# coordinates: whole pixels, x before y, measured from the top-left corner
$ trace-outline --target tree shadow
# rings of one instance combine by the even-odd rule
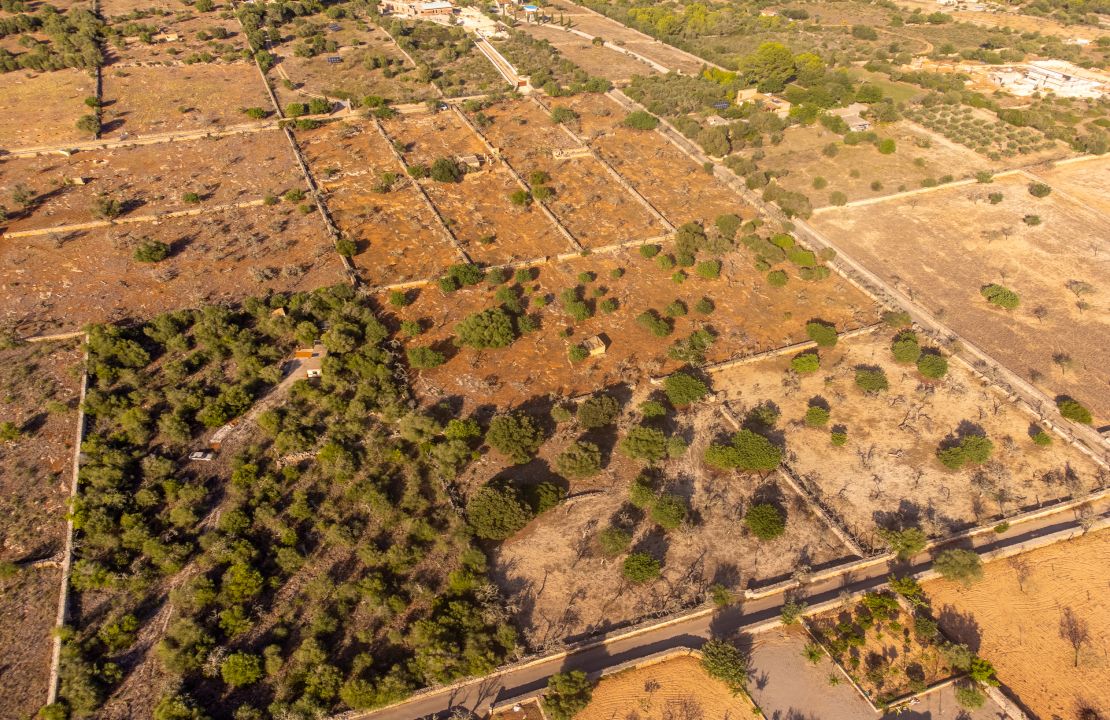
[[[957,642],[965,644],[974,652],[978,652],[981,646],[982,637],[980,625],[971,613],[962,613],[952,605],[945,605],[940,611],[937,617],[938,624],[946,634]]]

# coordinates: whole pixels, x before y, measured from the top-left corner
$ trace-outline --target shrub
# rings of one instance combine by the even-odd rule
[[[989,458],[993,450],[993,443],[985,436],[974,434],[968,434],[961,438],[957,444],[946,444],[939,448],[936,454],[940,462],[946,467],[953,470],[959,469],[969,464],[981,464]]]
[[[659,561],[647,553],[637,552],[629,555],[625,560],[622,566],[622,575],[630,582],[637,584],[646,583],[659,577],[661,573],[661,567]]]
[[[847,197],[845,193],[841,191],[833,191],[829,197],[829,204],[835,206],[844,206],[847,202]]]
[[[818,371],[820,367],[820,358],[817,352],[804,352],[791,358],[791,369],[800,374],[806,374]]]
[[[486,435],[486,442],[511,460],[514,464],[525,464],[537,452],[543,441],[542,434],[529,415],[522,414],[508,414],[496,416],[492,419]]]
[[[990,303],[1002,308],[1010,310],[1015,309],[1020,303],[1020,298],[1016,293],[1000,285],[991,283],[982,287],[980,291],[982,296],[987,299]]]
[[[653,244],[646,244],[639,247],[639,254],[646,259],[651,259],[657,256],[660,251],[660,246]]]
[[[411,301],[407,293],[399,290],[395,290],[390,293],[389,300],[390,305],[394,307],[404,307],[409,305]]]
[[[912,321],[910,316],[907,312],[901,311],[885,311],[882,316],[882,321],[891,328],[901,328],[908,327]]]
[[[664,405],[657,401],[649,400],[640,404],[639,409],[642,416],[646,419],[661,417],[665,416],[667,411]]]
[[[982,707],[986,701],[986,697],[976,685],[971,683],[960,683],[955,687],[954,696],[957,704],[964,708],[971,709],[977,709]]]
[[[1037,431],[1030,436],[1035,445],[1042,447],[1047,447],[1051,445],[1053,441],[1052,437],[1048,432],[1043,429],[1037,429]]]
[[[769,471],[778,467],[782,459],[782,451],[768,439],[748,429],[743,429],[731,437],[729,445],[712,445],[706,450],[705,459],[707,464],[722,469],[739,469],[747,471]]]
[[[894,339],[891,346],[891,352],[896,362],[908,364],[917,362],[921,355],[921,349],[916,334],[912,331],[906,330],[899,333]]]
[[[637,110],[628,114],[623,121],[623,125],[630,128],[638,130],[653,130],[658,126],[659,120],[654,115],[642,110]]]
[[[617,300],[610,298],[601,301],[598,305],[598,309],[607,314],[611,314],[620,308]]]
[[[160,241],[150,240],[146,240],[139,245],[135,250],[132,257],[138,262],[151,263],[159,262],[169,256],[170,250],[170,246]]]
[[[669,317],[680,317],[684,316],[688,313],[688,309],[685,303],[681,299],[676,299],[667,305],[664,309],[664,313]]]
[[[554,124],[562,124],[574,121],[579,117],[578,113],[569,107],[563,106],[557,106],[552,109],[550,116],[551,120]]]
[[[187,203],[194,204],[201,202],[201,197],[198,193],[194,192],[187,192],[182,195],[182,201]]]
[[[878,534],[890,547],[900,560],[908,560],[923,550],[927,543],[927,536],[920,528],[912,527],[900,530],[896,530],[883,528],[879,530]]]
[[[1000,192],[993,192],[988,194],[988,200],[992,205],[996,205],[1002,202],[1004,198],[1003,194]]]
[[[700,380],[686,373],[678,372],[667,377],[664,381],[665,392],[672,405],[679,407],[693,403],[705,397],[709,391],[707,386]]]
[[[946,579],[968,586],[982,577],[982,565],[980,557],[974,551],[959,549],[949,549],[937,554],[932,567]]]
[[[917,368],[921,375],[930,379],[941,379],[947,374],[948,368],[948,362],[946,358],[938,353],[934,352],[923,352],[917,361]]]
[[[784,287],[788,282],[788,276],[786,272],[782,270],[775,270],[768,273],[767,278],[769,284],[773,287]]]
[[[585,428],[598,428],[610,425],[616,420],[620,413],[620,404],[616,399],[608,395],[595,395],[587,399],[580,404],[577,413],[578,422]]]
[[[650,516],[653,521],[665,530],[673,530],[677,528],[685,521],[688,511],[687,504],[682,497],[672,494],[665,494],[658,497],[651,509]]]
[[[1052,188],[1046,184],[1033,182],[1028,187],[1029,194],[1037,198],[1043,198],[1048,196],[1052,192]]]
[[[519,207],[524,207],[530,205],[533,200],[532,194],[526,190],[522,189],[519,189],[509,194],[509,198],[512,204]]]
[[[1069,397],[1061,397],[1057,402],[1057,406],[1060,413],[1066,419],[1083,424],[1091,424],[1093,419],[1090,410],[1077,401]]]
[[[335,248],[338,254],[344,257],[353,257],[357,252],[357,244],[352,240],[348,238],[341,238],[335,242]]]
[[[443,364],[446,358],[443,354],[429,347],[409,347],[406,352],[410,367],[417,369],[429,369],[437,367]]]
[[[887,138],[878,142],[876,147],[881,154],[891,154],[895,152],[896,148],[896,143],[894,139]]]
[[[618,527],[610,526],[598,534],[597,538],[599,546],[604,554],[610,557],[614,557],[619,555],[628,550],[631,543],[632,535],[628,531]]]
[[[573,363],[578,363],[586,360],[589,356],[589,352],[582,344],[573,344],[568,349],[568,359]]]
[[[565,450],[556,457],[555,466],[558,472],[566,478],[583,478],[593,476],[601,470],[601,455],[600,450],[596,444],[584,442],[574,442]]]
[[[456,183],[462,180],[463,173],[458,164],[453,159],[447,158],[439,158],[433,163],[429,169],[429,175],[433,180],[443,183]]]
[[[259,656],[249,653],[238,652],[228,655],[220,665],[220,673],[225,683],[231,687],[239,687],[249,685],[258,681],[262,675],[261,662]]]
[[[467,519],[477,536],[484,539],[497,540],[504,540],[525,526],[532,518],[531,510],[522,500],[516,489],[508,486],[500,486],[486,485],[478,490],[470,499],[466,507]]]
[[[846,430],[841,428],[834,428],[830,432],[830,443],[835,447],[842,447],[847,443],[848,435]]]
[[[806,425],[810,427],[822,427],[826,425],[830,418],[830,411],[820,406],[814,405],[808,407],[804,419]]]
[[[516,336],[510,316],[501,307],[495,307],[467,316],[455,326],[456,344],[481,349],[506,347],[514,341]]]
[[[806,332],[808,337],[821,347],[831,347],[836,345],[837,341],[837,332],[835,328],[832,324],[821,321],[814,320],[806,323]]]
[[[543,708],[547,716],[556,720],[569,720],[588,705],[592,696],[592,684],[583,671],[575,671],[553,674],[548,680],[547,691],[542,700]]]
[[[699,313],[705,315],[711,314],[715,310],[715,306],[711,299],[707,297],[703,297],[695,304],[694,309]]]
[[[868,393],[876,393],[884,391],[889,388],[889,383],[884,371],[880,368],[860,368],[856,370],[855,378],[855,382],[858,387]]]
[[[770,503],[760,503],[750,507],[745,516],[744,521],[749,530],[758,538],[765,541],[771,540],[780,536],[785,532],[785,519],[779,509]]]
[[[662,460],[666,455],[666,441],[663,432],[657,429],[643,426],[638,426],[631,429],[620,443],[620,451],[628,457],[652,463]]]
[[[734,694],[738,694],[744,690],[748,676],[748,658],[738,649],[733,645],[722,640],[713,639],[703,644],[701,664],[707,674],[725,683]]]
[[[716,260],[708,260],[698,263],[695,271],[698,276],[704,279],[715,279],[720,276],[721,266],[721,262]]]

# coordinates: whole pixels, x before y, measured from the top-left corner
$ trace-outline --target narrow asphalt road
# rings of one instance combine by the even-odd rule
[[[400,704],[373,711],[345,714],[344,720],[409,720],[441,717],[458,708],[477,710],[479,714],[498,702],[531,694],[545,687],[548,677],[555,673],[572,669],[594,673],[662,651],[683,647],[698,647],[712,636],[732,636],[777,618],[786,599],[783,592],[718,610],[700,610],[667,625],[629,633],[514,667],[457,686],[423,692]],[[810,607],[837,601],[845,593],[857,593],[881,587],[895,570],[900,575],[924,573],[930,569],[936,549],[932,549],[905,563],[886,561],[855,571],[850,571],[810,583],[799,593]],[[1062,541],[1083,530],[1078,513],[1070,509],[1016,525],[1001,533],[985,533],[943,545],[941,549],[956,547],[973,549],[979,554],[1017,549],[1034,540]],[[1103,498],[1092,505],[1095,517],[1104,522],[1110,519],[1110,498]]]

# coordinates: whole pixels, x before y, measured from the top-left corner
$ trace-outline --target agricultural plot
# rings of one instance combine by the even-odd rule
[[[416,389],[430,398],[463,396],[465,403],[507,407],[544,394],[571,396],[677,369],[683,363],[668,356],[669,347],[704,326],[719,336],[705,352],[709,363],[805,340],[804,325],[815,314],[845,330],[875,321],[877,310],[864,295],[835,277],[812,283],[795,280],[789,289],[769,289],[761,275],[752,269],[745,250],[724,256],[720,279],[708,280],[694,274],[678,285],[673,279],[674,269],[664,270],[634,250],[538,266],[535,280],[523,280],[514,291],[540,329],[522,336],[508,348],[488,350],[454,349],[451,344],[456,324],[469,314],[499,304],[495,289],[485,283],[446,295],[435,286],[413,291],[411,305],[392,309],[395,322],[418,322],[425,332],[407,341],[409,346],[431,346],[448,354],[446,364],[423,372]],[[605,355],[574,364],[568,358],[568,348],[594,335],[603,335],[609,342]],[[573,321],[558,298],[565,290],[578,287],[594,315],[580,322]],[[665,309],[674,302],[670,333],[664,338],[654,334],[636,319],[649,310],[665,318]],[[711,300],[706,315],[696,309],[702,297]],[[594,279],[583,283],[582,273],[591,273]],[[560,329],[572,330],[567,338],[560,337]]]
[[[0,648],[4,660],[0,667],[0,682],[6,690],[0,696],[0,715],[7,717],[31,717],[45,701],[47,691],[51,633],[54,623],[61,572],[57,559],[65,543],[65,519],[71,479],[82,357],[77,340],[19,346],[0,351],[0,359],[6,368],[0,387],[5,434],[15,434],[0,441],[0,564],[16,563],[17,569],[0,577]],[[37,566],[30,563],[53,560]]]
[[[318,14],[310,19],[326,42],[335,42],[336,50],[297,55],[298,48],[307,43],[293,35],[285,36],[282,42],[273,46],[272,51],[280,59],[270,74],[279,101],[283,106],[292,102],[304,102],[313,95],[352,98],[360,101],[368,96],[380,97],[395,103],[419,102],[437,95],[429,83],[418,78],[416,69],[404,56],[385,30],[361,20],[343,19],[334,20]]]
[[[1058,438],[1048,447],[1037,446],[1031,435],[1038,430],[1028,415],[1009,404],[1001,393],[983,384],[953,360],[943,381],[929,381],[911,364],[898,364],[891,354],[893,331],[886,329],[838,342],[834,348],[820,348],[820,370],[800,375],[791,372],[791,356],[762,361],[716,374],[713,382],[740,418],[766,402],[777,408],[792,471],[825,502],[863,544],[883,548],[877,529],[919,526],[930,536],[943,537],[970,526],[1016,514],[1020,510],[1089,491],[1108,482],[1088,458]],[[988,461],[954,470],[943,466],[936,452],[970,435],[985,436],[994,445]],[[886,391],[866,393],[856,383],[858,369],[880,369],[889,386]],[[827,410],[823,423],[806,424],[811,406]],[[833,446],[831,430],[847,434],[843,446]]]
[[[0,295],[5,309],[1,321],[21,335],[76,330],[88,323],[150,317],[159,312],[196,303],[235,301],[267,289],[290,290],[333,284],[342,280],[342,264],[312,207],[309,215],[288,204],[276,206],[235,209],[186,217],[30,237],[15,243],[6,243],[0,251]],[[163,244],[168,255],[159,262],[140,262],[135,256],[154,243]]]
[[[11,197],[19,193],[30,194],[20,211],[12,213],[6,228],[8,232],[50,228],[96,221],[107,217],[98,202],[105,196],[119,203],[120,219],[262,200],[267,195],[280,195],[288,191],[304,190],[304,178],[298,170],[283,134],[277,129],[224,137],[81,152],[70,156],[48,155],[0,160],[0,197]]]
[[[986,185],[963,186],[924,194],[904,202],[886,202],[863,207],[830,210],[815,217],[814,224],[841,249],[942,317],[952,328],[1051,395],[1070,395],[1091,409],[1098,425],[1110,417],[1110,391],[1104,381],[1100,348],[1110,346],[1110,329],[1105,312],[1107,287],[1100,280],[1110,275],[1110,262],[1097,239],[1110,236],[1110,219],[1056,193],[1038,199],[1028,192],[1029,179],[1009,175]],[[1019,306],[1011,311],[989,304],[979,290],[990,282],[1003,285],[1019,295]]]
[[[430,79],[446,97],[461,97],[508,90],[509,86],[493,65],[477,48],[468,32],[460,27],[442,25],[434,22],[419,20],[402,22],[396,30],[391,24],[390,30],[399,47],[410,55],[416,63],[431,67]]]
[[[815,208],[830,205],[834,193],[840,194],[848,202],[910,190],[969,177],[992,166],[988,160],[956,145],[935,141],[908,122],[881,126],[878,132],[879,138],[895,140],[895,152],[882,154],[873,143],[845,144],[840,136],[818,125],[789,128],[782,143],[763,145],[759,168],[776,174],[776,183],[789,190],[807,195]],[[825,149],[835,147],[835,154],[828,154]]]
[[[689,222],[709,223],[720,214],[732,213],[747,218],[754,216],[754,211],[743,204],[732,190],[696,164],[659,133],[618,127],[593,142],[601,155],[647,199],[658,210],[676,226]]]
[[[381,123],[387,135],[399,144],[401,154],[409,166],[422,164],[430,167],[437,160],[442,158],[453,159],[466,155],[486,155],[486,147],[482,142],[452,110],[442,112],[402,115]]]
[[[579,116],[568,124],[578,135],[588,141],[612,129],[624,119],[626,113],[603,93],[580,93],[575,95],[558,98],[552,98],[547,101],[552,110],[559,107],[570,108]]]
[[[1071,197],[1097,210],[1105,216],[1110,216],[1110,162],[1104,158],[1073,163],[1061,164],[1046,170],[1037,169],[1038,176],[1061,193]]]
[[[72,68],[48,73],[38,73],[27,71],[16,71],[0,75],[0,143],[6,150],[92,139],[89,135],[77,129],[76,124],[79,118],[89,111],[83,100],[96,94],[95,81],[86,73]]]
[[[372,285],[390,284],[428,278],[459,259],[458,253],[446,238],[440,223],[424,202],[412,180],[403,177],[403,169],[393,156],[386,141],[370,121],[329,123],[320,129],[298,132],[298,139],[307,160],[327,197],[328,207],[341,232],[359,247],[353,260],[363,278]],[[382,183],[388,177],[395,178],[387,185]]]
[[[907,118],[994,161],[1020,159],[1022,164],[1060,158],[1070,154],[1066,147],[1048,138],[1034,128],[1020,128],[1002,121],[985,110],[979,110],[964,106],[939,105],[930,107],[914,107],[905,112]]]
[[[106,18],[111,29],[124,34],[124,46],[110,45],[107,54],[108,72],[124,67],[138,65],[174,65],[204,63],[232,63],[243,60],[243,53],[250,47],[238,23],[233,16],[222,16],[218,11],[198,12],[179,6],[173,9],[150,10],[151,15],[138,20],[127,16]],[[143,29],[143,34],[133,32],[136,25]]]
[[[482,131],[517,171],[527,180],[535,173],[545,173],[548,186],[555,195],[544,202],[584,247],[596,247],[659,236],[666,230],[634,196],[621,187],[599,162],[589,155],[559,158],[553,153],[581,148],[562,129],[554,125],[541,109],[527,101],[495,104],[482,112],[489,122]]]
[[[199,64],[180,67],[146,67],[106,68],[104,74],[104,89],[103,136],[114,139],[124,134],[128,136],[216,128],[248,121],[242,110],[252,107],[269,107],[270,103],[257,69],[252,63],[241,62],[234,64]]]
[[[1003,687],[1036,717],[1084,718],[1105,716],[1110,710],[1110,689],[1105,681],[1110,668],[1110,595],[1103,591],[1110,580],[1110,532],[1103,531],[984,565],[984,578],[970,587],[942,579],[925,583],[925,590],[943,630],[993,662]]]
[[[593,692],[590,704],[575,716],[579,720],[609,720],[628,717],[632,714],[643,720],[670,720],[680,718],[741,718],[753,716],[756,710],[747,695],[733,693],[726,684],[708,675],[702,668],[698,660],[688,655],[667,660],[663,662],[629,669],[602,679]]]
[[[547,41],[565,57],[592,76],[605,78],[618,85],[626,83],[632,76],[652,74],[658,72],[650,65],[632,56],[607,47],[596,45],[588,39],[549,24],[524,23],[517,26],[519,30],[527,33],[536,38]]]
[[[632,425],[633,417],[620,422],[616,433],[610,428],[583,432],[577,427],[563,423],[530,464],[506,469],[493,477],[510,477],[517,483],[564,482],[555,474],[558,454],[577,438],[599,445],[602,459],[602,473],[584,480],[569,479],[569,499],[563,506],[541,515],[495,550],[491,570],[532,647],[542,648],[690,606],[702,601],[714,584],[733,594],[746,587],[787,578],[799,566],[818,567],[851,555],[816,515],[773,474],[767,477],[706,469],[701,459],[707,446],[725,426],[715,405],[703,404],[666,418],[665,433],[682,438],[690,446],[676,457],[656,463],[649,473],[655,492],[676,496],[688,507],[685,523],[668,531],[654,521],[649,510],[636,505],[629,489],[644,467],[622,455],[615,440]],[[627,553],[646,553],[661,564],[660,577],[644,582],[629,581],[622,574],[625,556],[606,550],[602,533],[613,526],[628,532]],[[759,540],[740,520],[756,503],[776,506],[785,520],[785,530],[775,539]],[[471,475],[485,480],[500,468],[488,455],[471,469]],[[633,408],[650,397],[650,386],[633,393],[628,403]],[[620,398],[628,395],[622,388],[610,388]]]

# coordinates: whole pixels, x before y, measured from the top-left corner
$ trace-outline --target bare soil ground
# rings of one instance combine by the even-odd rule
[[[751,585],[784,579],[800,566],[817,567],[849,556],[849,552],[798,495],[793,495],[774,473],[766,477],[708,470],[701,461],[707,444],[729,430],[715,405],[704,404],[677,415],[668,431],[686,438],[691,445],[682,457],[666,461],[657,467],[662,489],[688,499],[691,520],[681,529],[665,533],[629,502],[629,485],[643,467],[613,448],[619,434],[611,428],[582,436],[602,448],[603,473],[589,479],[569,482],[570,500],[532,521],[524,530],[498,547],[492,557],[492,576],[501,587],[531,647],[540,648],[684,608],[701,601],[710,586],[719,583],[735,593]],[[636,586],[621,578],[622,558],[608,559],[596,546],[596,534],[612,523],[628,528],[632,534],[632,551],[649,553],[663,564],[660,579]],[[486,455],[467,473],[475,482],[503,475],[530,482],[553,479],[550,465],[559,452],[580,434],[572,424],[564,424],[529,465],[503,468],[496,456]],[[786,533],[772,541],[759,541],[746,530],[741,520],[747,508],[758,501],[778,504],[787,517]],[[630,400],[631,407],[646,399],[651,388],[641,388]]]
[[[411,179],[404,178],[388,193],[374,191],[384,172],[403,173],[404,169],[394,159],[386,142],[370,122],[363,119],[329,124],[317,130],[298,132],[298,141],[313,172],[327,196],[328,207],[341,231],[357,243],[360,252],[353,259],[362,277],[372,285],[396,283],[432,277],[449,265],[460,261],[457,252],[445,237],[438,221],[421,198]]]
[[[633,76],[657,74],[652,66],[634,57],[606,47],[595,45],[589,40],[551,25],[542,25],[531,23],[524,23],[517,26],[521,30],[537,38],[546,40],[568,59],[593,76],[605,78],[618,85],[626,84]]]
[[[301,41],[290,35],[271,49],[279,58],[277,66],[270,73],[278,99],[284,105],[291,102],[304,102],[307,96],[322,95],[333,97],[346,93],[358,99],[373,95],[399,103],[416,102],[436,97],[435,89],[428,83],[419,81],[416,76],[416,68],[409,63],[385,30],[360,20],[344,19],[333,20],[320,15],[310,18],[311,22],[340,27],[337,31],[327,30],[326,37],[339,43],[338,51],[308,58],[295,56],[295,48]],[[397,72],[393,77],[387,77],[385,68],[374,69],[370,64],[375,57],[383,57],[393,61],[392,71]],[[297,86],[290,90],[278,78],[287,78]],[[343,62],[330,64],[328,57],[339,57]]]
[[[1110,217],[1110,160],[1103,158],[1064,164],[1046,170],[1036,169],[1037,176],[1057,190],[1072,197],[1105,215]]]
[[[167,10],[174,12],[179,12],[186,9],[178,0],[104,0],[99,3],[101,16],[108,17],[126,15],[136,10],[146,10],[150,9]],[[227,0],[214,0],[214,9],[210,14],[216,17],[221,11],[231,8],[231,3]]]
[[[0,684],[5,690],[0,696],[0,715],[6,718],[32,718],[46,702],[48,690],[51,653],[51,639],[54,626],[61,575],[60,567],[46,566],[21,570],[11,577],[0,579],[0,649],[3,659],[0,663]]]
[[[403,146],[402,155],[408,165],[422,164],[430,166],[439,158],[451,159],[470,154],[484,155],[488,152],[481,141],[452,110],[432,113],[405,114],[383,122],[383,127],[389,137]]]
[[[802,193],[811,198],[814,207],[829,205],[829,195],[836,191],[844,193],[850,201],[921,188],[923,179],[938,180],[947,174],[961,180],[991,166],[990,162],[969,149],[950,143],[938,142],[909,122],[900,122],[895,124],[882,126],[877,131],[880,137],[895,139],[897,151],[888,155],[881,154],[873,144],[864,143],[851,147],[840,142],[840,136],[818,125],[793,127],[787,130],[783,143],[762,147],[765,157],[759,164],[761,168],[787,171],[775,181],[789,190]],[[828,157],[821,150],[830,143],[837,143],[839,151],[835,157]],[[824,189],[814,189],[814,178],[822,178],[828,183]],[[882,184],[877,190],[870,187],[875,180]],[[922,166],[915,163],[919,158],[925,162]]]
[[[688,74],[697,74],[704,63],[678,50],[632,30],[622,24],[566,0],[559,0],[544,7],[546,11],[557,15],[561,13],[572,22],[575,28],[627,48],[653,60],[672,70],[679,70]]]
[[[125,132],[129,135],[157,133],[217,127],[248,121],[242,110],[251,107],[267,108],[271,105],[255,65],[244,62],[233,64],[199,64],[177,67],[129,67],[120,69],[106,68],[103,81],[104,109],[104,136],[114,138]]]
[[[1003,687],[1037,717],[1073,720],[1110,714],[1110,687],[1106,682],[1110,668],[1110,593],[1105,592],[1110,579],[1110,532],[1104,531],[1032,551],[1014,558],[988,563],[984,569],[984,579],[968,588],[941,579],[924,585],[944,631],[965,643],[995,665]],[[1087,640],[1080,646],[1078,667],[1073,647],[1061,634],[1061,621],[1069,609],[1087,631]],[[1082,708],[1095,710],[1094,715],[1080,715]]]
[[[85,98],[95,95],[97,85],[88,73],[76,70],[64,70],[47,73],[16,71],[0,75],[0,144],[7,149],[89,140],[90,136],[76,129],[76,122],[88,109],[83,102]]]
[[[1106,311],[1110,289],[1100,279],[1110,277],[1110,260],[1100,239],[1110,236],[1110,219],[1055,193],[1039,200],[1027,192],[1028,178],[1009,176],[988,184],[944,189],[910,198],[855,208],[836,209],[816,215],[812,223],[844,251],[939,315],[954,329],[1051,395],[1069,394],[1091,408],[1097,426],[1110,420],[1110,393],[1099,348],[1110,347],[1110,322]],[[1002,284],[1020,295],[1021,305],[1012,312],[993,307],[980,294],[979,289],[990,282]],[[1080,311],[1076,298],[1065,285],[1070,279],[1089,282],[1096,290],[1082,298],[1091,308]],[[1031,226],[1022,221],[1026,215],[1038,215],[1042,224]],[[1001,191],[1004,200],[992,206],[986,196]],[[1077,164],[1074,172],[1081,174],[1085,164]],[[1086,169],[1097,174],[1098,165]]]
[[[547,202],[552,211],[584,247],[596,247],[661,235],[666,230],[634,196],[621,187],[597,160],[590,156],[556,159],[551,151],[578,148],[578,144],[561,129],[553,124],[541,108],[528,101],[499,103],[483,112],[494,121],[482,131],[494,147],[501,151],[513,167],[527,180],[533,172],[540,171],[550,175],[548,186],[554,190],[556,196]]]
[[[580,117],[570,125],[579,135],[589,140],[610,130],[621,122],[627,113],[604,94],[594,93],[582,93],[572,96],[547,99],[549,107],[568,107],[578,113]]]
[[[574,717],[578,720],[610,720],[635,716],[643,720],[673,720],[677,718],[751,718],[756,710],[750,699],[744,694],[734,695],[725,684],[707,674],[695,657],[685,656],[650,665],[630,669],[602,679],[594,690],[591,703]]]
[[[107,49],[108,61],[107,73],[111,73],[115,68],[140,64],[184,66],[183,62],[201,53],[207,53],[225,63],[242,59],[241,52],[250,46],[235,17],[222,18],[218,11],[203,13],[188,10],[187,6],[180,5],[170,10],[163,10],[164,14],[141,19],[140,23],[155,27],[158,35],[166,36],[148,44],[143,42],[136,36],[128,37],[124,49],[111,44]],[[220,27],[229,34],[223,39],[202,40],[196,36],[202,32],[210,33]],[[121,25],[129,21],[122,18],[116,19],[109,17],[109,21],[117,20]]]
[[[305,290],[343,281],[342,266],[317,214],[304,214],[288,203],[268,208],[263,206],[179,218],[28,238],[0,245],[0,295],[4,308],[2,322],[24,335],[75,330],[88,323],[150,317],[165,310],[240,299],[270,290]],[[160,263],[138,263],[132,257],[135,247],[147,238],[171,245],[171,255]]]
[[[933,536],[945,536],[966,527],[1102,485],[1092,461],[1058,438],[1047,449],[1034,445],[1029,435],[1032,418],[1005,401],[1003,394],[983,385],[962,365],[950,360],[948,376],[941,382],[926,382],[912,365],[895,364],[889,348],[894,331],[878,331],[839,342],[835,348],[820,350],[821,370],[808,376],[791,377],[788,356],[748,364],[713,375],[715,388],[726,396],[738,418],[765,401],[778,406],[790,467],[815,490],[861,541],[879,547],[883,546],[875,531],[881,526],[918,525]],[[963,424],[964,430],[984,432],[995,445],[990,462],[980,467],[950,471],[934,457],[940,443]],[[884,370],[891,388],[880,395],[867,395],[854,384],[857,366],[877,366]],[[808,405],[827,403],[831,416],[827,428],[810,428],[803,421]],[[829,427],[845,426],[849,440],[843,448],[830,446]]]
[[[710,226],[720,214],[733,213],[745,218],[754,216],[754,210],[743,203],[734,192],[691,160],[660,134],[617,127],[593,143],[600,153],[624,177],[658,210],[676,226],[697,220]]]
[[[76,340],[21,346],[0,351],[0,360],[6,369],[0,382],[0,413],[22,431],[18,440],[0,443],[0,561],[21,564],[14,575],[0,580],[0,683],[5,689],[0,695],[0,716],[8,718],[31,717],[46,700],[51,636],[61,576],[59,565],[28,566],[23,563],[52,558],[63,549],[66,505],[69,493],[73,447],[76,431],[76,401],[79,389],[82,355]]]
[[[844,330],[873,322],[878,311],[864,295],[836,278],[805,284],[796,279],[792,288],[771,291],[744,252],[725,256],[721,279],[705,280],[693,275],[682,284],[674,284],[670,274],[632,250],[612,255],[598,255],[538,267],[538,279],[523,286],[525,296],[555,299],[565,289],[577,286],[579,272],[594,272],[598,280],[583,287],[588,301],[596,304],[601,298],[592,298],[594,288],[606,288],[605,298],[616,299],[619,308],[609,315],[599,311],[585,322],[573,323],[556,299],[541,310],[533,305],[528,312],[539,322],[540,329],[517,340],[510,348],[482,351],[450,348],[455,325],[467,315],[497,304],[491,289],[483,285],[446,295],[431,286],[412,292],[416,300],[409,306],[395,311],[398,320],[420,321],[426,333],[409,341],[411,345],[443,347],[450,360],[438,368],[423,372],[416,389],[432,397],[466,395],[467,401],[505,407],[544,393],[573,396],[628,380],[678,369],[680,363],[667,357],[668,346],[705,324],[720,335],[706,357],[712,362],[805,340],[804,325],[815,312]],[[657,338],[636,322],[636,317],[650,308],[662,313],[665,306],[677,298],[690,307],[688,316],[675,318],[674,334],[667,338]],[[568,345],[602,333],[610,342],[606,354],[572,366],[567,356]],[[692,309],[700,298],[708,296],[717,307],[711,315],[701,316]],[[568,340],[558,336],[559,329],[574,326]],[[620,279],[611,279],[612,269],[626,270]]]
[[[124,204],[123,217],[148,215],[258,200],[269,193],[279,195],[290,189],[304,189],[304,181],[283,134],[277,129],[217,138],[84,152],[67,157],[51,155],[0,160],[0,196],[8,197],[19,183],[32,190],[38,198],[28,211],[13,216],[5,228],[10,231],[46,228],[97,221],[94,204],[98,196],[105,193]],[[202,197],[199,204],[184,202],[183,195],[191,191]]]
[[[839,657],[840,663],[874,704],[892,701],[914,692],[910,677],[915,676],[927,687],[952,677],[957,673],[948,664],[936,644],[923,642],[913,629],[915,617],[903,608],[894,611],[889,619],[874,618],[874,624],[865,628],[859,624],[860,614],[870,619],[870,612],[861,602],[848,607],[834,610],[806,619],[808,626],[826,650],[830,652],[829,642],[842,635],[841,628],[855,628],[858,637],[862,636],[864,644],[851,647]]]

